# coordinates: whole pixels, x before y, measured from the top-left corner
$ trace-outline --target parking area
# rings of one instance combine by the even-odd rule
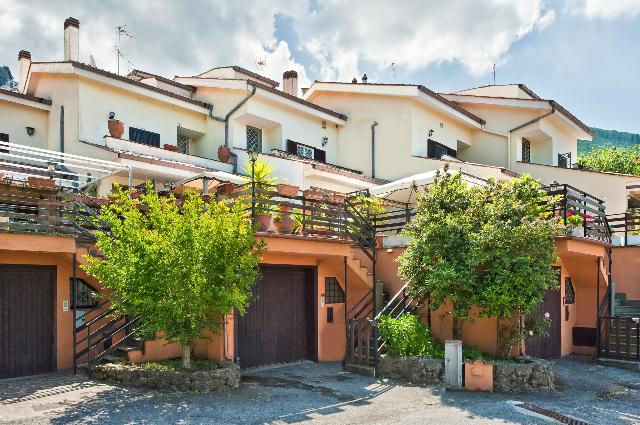
[[[592,424],[640,424],[640,373],[599,366],[592,363],[564,359],[556,361],[558,391],[550,394],[520,395],[471,393],[459,391],[446,391],[440,387],[417,387],[407,383],[375,379],[344,372],[339,364],[319,364],[308,362],[281,367],[258,370],[244,374],[240,390],[226,394],[202,394],[165,392],[126,388],[90,380],[82,375],[54,374],[0,381],[0,423],[33,424],[118,424],[125,423],[246,424],[281,423],[286,424],[306,422],[340,424],[468,424],[547,424],[555,421],[517,406],[523,402]]]

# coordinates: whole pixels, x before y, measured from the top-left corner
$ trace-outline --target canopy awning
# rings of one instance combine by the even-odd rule
[[[202,190],[204,192],[220,184],[226,183],[230,183],[238,185],[245,184],[249,181],[248,178],[223,171],[215,170],[213,171],[207,171],[193,175],[170,185],[169,189],[175,189],[180,187],[185,188],[189,188]]]
[[[369,189],[370,195],[397,202],[409,204],[415,203],[417,194],[423,192],[425,187],[433,184],[435,178],[438,173],[446,173],[450,174],[461,173],[463,181],[476,185],[484,185],[486,180],[460,170],[454,170],[441,168],[441,169],[429,171],[424,173],[417,174]]]

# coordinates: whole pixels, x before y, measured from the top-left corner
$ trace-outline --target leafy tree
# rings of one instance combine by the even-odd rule
[[[585,168],[598,171],[636,175],[640,175],[640,144],[626,148],[624,147],[618,147],[612,146],[595,149],[584,155],[580,155],[579,163]]]
[[[435,309],[447,302],[453,303],[453,338],[461,338],[463,321],[470,319],[472,305],[481,307],[480,316],[506,319],[515,326],[521,327],[519,317],[532,311],[543,298],[546,290],[557,285],[555,272],[551,266],[556,260],[554,237],[561,230],[557,220],[549,213],[552,200],[540,188],[539,183],[526,175],[509,183],[490,180],[484,186],[467,186],[459,173],[443,173],[437,175],[433,185],[418,198],[416,217],[404,233],[412,237],[406,250],[400,258],[400,275],[406,280],[413,278],[413,290],[421,289],[430,294],[431,307]],[[498,356],[507,357],[521,332],[519,328],[512,335],[502,334]]]
[[[113,196],[114,203],[102,209],[98,220],[111,228],[110,232],[97,232],[97,246],[102,256],[87,256],[88,264],[83,267],[89,274],[102,282],[115,309],[120,314],[140,317],[141,332],[150,333],[161,332],[168,341],[181,343],[183,349],[182,359],[185,369],[190,367],[190,355],[193,341],[199,337],[204,329],[218,329],[223,316],[235,308],[244,313],[251,295],[251,288],[259,277],[259,263],[263,244],[256,241],[251,223],[239,204],[229,206],[221,202],[205,202],[197,193],[187,192],[181,203],[172,196],[165,198],[160,196],[147,185],[147,191],[139,200],[131,199],[128,193],[119,188]]]

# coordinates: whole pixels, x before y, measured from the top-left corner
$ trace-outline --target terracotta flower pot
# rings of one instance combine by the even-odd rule
[[[228,163],[229,160],[231,155],[231,151],[229,147],[222,145],[218,147],[218,157],[219,161],[224,163]]]
[[[56,183],[54,179],[45,178],[37,177],[30,176],[29,178],[28,176],[28,181],[29,185],[35,188],[48,189],[55,189],[56,185]]]
[[[299,189],[298,186],[286,184],[279,184],[276,186],[278,194],[279,195],[283,197],[295,197],[297,194]]]
[[[180,152],[180,148],[178,146],[169,144],[164,144],[163,146],[165,150],[171,151],[174,152]]]
[[[120,121],[116,119],[109,119],[108,122],[108,127],[109,133],[111,137],[121,139],[124,133],[124,124]]]
[[[218,185],[216,189],[217,193],[223,195],[228,195],[232,193],[234,189],[234,185],[231,183],[225,183]]]
[[[255,220],[259,227],[259,231],[263,232],[268,231],[269,231],[271,224],[272,216],[269,214],[256,214],[256,216]]]
[[[289,214],[285,214],[276,218],[274,221],[274,225],[278,233],[290,234],[294,232],[295,226],[295,221]]]
[[[323,200],[324,198],[324,194],[325,193],[320,190],[314,189],[308,189],[303,192],[303,196],[308,199],[315,200]]]
[[[341,194],[335,193],[330,193],[329,196],[328,201],[332,203],[339,204],[343,204],[345,200],[345,196]]]

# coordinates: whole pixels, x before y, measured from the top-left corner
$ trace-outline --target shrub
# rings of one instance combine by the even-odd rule
[[[421,323],[418,317],[414,315],[406,314],[396,319],[389,316],[381,316],[378,320],[379,336],[386,342],[385,347],[387,353],[393,356],[423,356],[440,358],[444,357],[444,351],[443,346],[434,339],[429,330],[425,325]]]

